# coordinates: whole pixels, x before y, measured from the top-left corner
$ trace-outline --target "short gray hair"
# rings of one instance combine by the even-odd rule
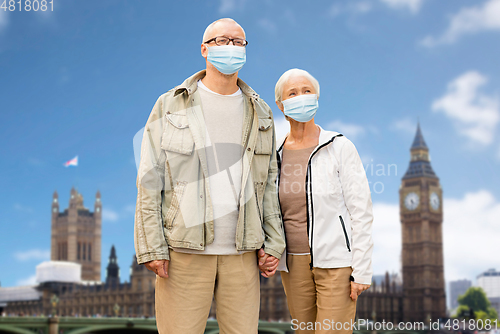
[[[294,68],[287,71],[281,76],[276,84],[275,89],[275,102],[281,102],[282,100],[283,87],[290,78],[295,77],[303,77],[309,80],[313,86],[316,92],[318,99],[320,94],[320,87],[319,83],[310,73],[306,71],[301,69]]]
[[[246,35],[244,29],[234,20],[230,18],[222,18],[215,21],[208,25],[204,32],[203,37],[202,43],[203,43],[209,39],[211,38],[211,31],[214,25],[219,22],[231,22],[235,24],[241,28],[246,38]]]

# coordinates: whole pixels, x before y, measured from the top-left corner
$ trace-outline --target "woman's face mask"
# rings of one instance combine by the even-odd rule
[[[289,117],[290,117],[298,122],[307,122],[313,119],[319,106],[318,99],[316,94],[305,94],[296,96],[283,101],[282,102],[284,109],[284,114]]]

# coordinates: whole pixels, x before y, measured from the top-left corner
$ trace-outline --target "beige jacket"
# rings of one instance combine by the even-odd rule
[[[205,69],[186,79],[182,84],[160,96],[153,108],[145,127],[141,147],[141,156],[137,179],[138,192],[136,206],[134,233],[135,249],[139,265],[154,260],[169,259],[169,246],[201,250],[214,240],[213,211],[209,187],[209,180],[205,150],[206,131],[199,93],[197,91],[197,81],[205,76]],[[285,247],[284,232],[276,189],[277,169],[273,115],[268,105],[247,85],[239,78],[238,85],[244,95],[244,120],[242,138],[244,153],[242,157],[242,175],[241,194],[239,198],[239,214],[236,233],[236,250],[255,250],[264,246],[265,252],[280,259]]]

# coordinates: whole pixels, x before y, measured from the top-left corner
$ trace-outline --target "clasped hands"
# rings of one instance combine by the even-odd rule
[[[278,263],[279,261],[276,257],[266,254],[262,248],[258,252],[258,260],[259,258],[258,266],[262,273],[262,276],[268,278],[274,275],[277,269]],[[149,262],[145,263],[146,268],[162,278],[168,278],[168,272],[169,260],[154,260]]]

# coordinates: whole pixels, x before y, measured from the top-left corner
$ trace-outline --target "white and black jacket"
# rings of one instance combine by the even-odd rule
[[[306,191],[307,227],[311,258],[311,267],[330,268],[353,267],[352,276],[355,282],[363,284],[371,284],[372,274],[372,256],[373,244],[371,231],[373,218],[371,194],[365,171],[358,153],[353,143],[341,134],[320,128],[319,144],[312,152],[308,160],[305,185]],[[277,181],[279,187],[283,146],[286,136],[277,143],[277,155],[279,170]],[[278,270],[287,271],[286,250],[279,263]]]

